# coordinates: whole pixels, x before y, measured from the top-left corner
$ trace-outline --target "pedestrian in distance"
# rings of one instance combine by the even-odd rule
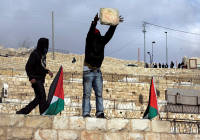
[[[165,64],[163,62],[162,67],[163,68],[165,68]]]
[[[171,68],[175,67],[174,66],[173,60],[172,62],[171,60],[170,67]]]
[[[159,68],[161,68],[161,63],[159,63]]]

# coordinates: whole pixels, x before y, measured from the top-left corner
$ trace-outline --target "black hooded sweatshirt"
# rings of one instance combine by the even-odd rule
[[[39,80],[43,82],[45,81],[45,77],[49,70],[47,69],[46,68],[46,53],[48,52],[49,40],[45,38],[41,38],[38,40],[37,47],[32,53],[31,53],[29,58],[26,64],[25,69],[27,74],[29,78],[29,80],[36,79],[36,81]]]
[[[84,62],[90,66],[96,68],[100,68],[104,58],[104,51],[105,45],[109,42],[113,35],[115,31],[116,27],[117,26],[110,26],[110,27],[106,33],[105,36],[101,36],[101,33],[95,34],[96,24],[98,23],[92,22],[91,26],[87,35],[86,41],[85,52],[85,58]]]

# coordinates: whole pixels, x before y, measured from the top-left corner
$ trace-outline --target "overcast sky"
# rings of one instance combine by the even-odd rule
[[[108,56],[122,59],[137,60],[138,56],[138,48],[140,48],[140,60],[144,60],[144,53],[143,55],[144,46],[143,21],[165,27],[188,32],[195,33],[197,35],[168,30],[147,24],[146,27],[146,51],[151,51],[152,45],[152,41],[156,42],[153,47],[154,53],[154,62],[165,62],[166,50],[165,52],[166,42],[166,36],[165,32],[167,31],[167,40],[169,55],[169,62],[172,60],[180,62],[183,56],[200,56],[200,0],[0,0],[0,45],[1,45],[7,48],[17,48],[26,40],[28,45],[35,46],[39,37],[46,37],[50,39],[50,48],[51,46],[51,39],[52,35],[51,26],[51,12],[54,11],[55,27],[55,48],[66,50],[68,50],[72,53],[83,54],[85,49],[85,39],[91,23],[95,15],[99,10],[101,8],[117,8],[119,12],[124,18],[125,22],[118,25],[115,33],[111,41],[106,45],[105,55]],[[100,28],[101,34],[105,34],[109,26],[98,24],[96,28]],[[149,63],[149,57],[147,54],[146,58]]]

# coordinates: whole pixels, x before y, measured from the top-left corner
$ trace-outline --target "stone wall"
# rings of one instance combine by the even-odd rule
[[[0,114],[1,121],[0,122],[0,140],[200,140],[200,135],[194,134],[176,134],[172,131],[171,122],[167,121],[155,121],[157,120],[152,121],[143,119],[101,119],[93,118],[71,117],[67,117],[56,115],[58,116],[48,116],[16,115]]]
[[[103,93],[105,113],[109,118],[141,118],[147,105],[149,96],[149,91],[151,76],[143,75],[117,74],[109,73],[103,73],[103,77],[104,81],[103,86]],[[0,76],[0,84],[4,82],[9,84],[8,97],[4,99],[2,104],[0,104],[0,113],[13,113],[23,107],[28,103],[34,98],[34,93],[29,81],[24,70],[15,70],[11,71],[3,69]],[[83,91],[82,82],[82,73],[74,72],[64,72],[64,78],[65,108],[61,115],[68,116],[74,116],[72,115],[80,116],[81,114],[82,95]],[[174,76],[170,75],[161,76],[157,75],[153,77],[155,77],[155,85],[159,94],[158,98],[159,110],[162,117],[166,118],[166,112],[163,112],[164,106],[166,104],[165,99],[165,92],[166,88],[196,89],[200,89],[198,76],[196,80],[188,74],[187,76],[179,74],[175,75]],[[173,114],[168,115],[173,118],[195,119],[199,119],[198,114],[194,115],[191,114],[183,115],[173,113]],[[92,107],[92,111],[91,113],[94,117],[95,111],[95,99],[94,92],[92,92],[91,101]],[[48,75],[45,83],[46,93],[47,93],[52,80]],[[33,115],[39,114],[37,109],[30,113]],[[143,99],[142,103],[139,102],[140,95],[142,95]],[[176,70],[172,70],[173,72]]]
[[[51,59],[51,53],[48,53],[47,60],[47,66],[53,71],[55,75],[61,64],[64,69],[64,81],[65,105],[64,110],[59,115],[50,117],[46,116],[38,116],[39,112],[38,107],[31,112],[30,115],[25,116],[21,115],[15,115],[15,112],[23,107],[34,98],[34,94],[24,69],[28,56],[0,57],[0,88],[3,83],[7,83],[9,86],[7,98],[3,98],[0,104],[0,140],[28,140],[32,139],[37,140],[65,140],[81,140],[90,140],[94,139],[105,140],[165,140],[195,140],[200,139],[195,127],[194,133],[186,135],[187,134],[175,134],[171,122],[163,121],[158,120],[168,117],[174,119],[188,119],[191,125],[185,126],[187,127],[180,132],[185,133],[193,125],[200,124],[195,122],[190,122],[193,120],[200,120],[199,114],[191,114],[169,113],[164,112],[165,98],[165,90],[168,88],[195,89],[200,90],[200,77],[199,70],[173,69],[157,69],[137,67],[128,67],[127,64],[136,64],[139,66],[143,65],[135,61],[127,61],[106,57],[102,66],[103,80],[104,78],[103,89],[103,93],[105,113],[108,119],[98,119],[94,118],[95,114],[95,97],[93,91],[91,99],[92,108],[91,112],[92,118],[83,119],[81,116],[82,92],[82,74],[84,55],[65,54],[55,53],[55,60]],[[149,91],[151,76],[155,76],[155,84],[158,94],[159,115],[154,120],[156,121],[143,120],[141,119],[148,103]],[[48,75],[45,84],[46,91],[47,93],[52,80]],[[73,64],[71,60],[76,57],[77,62]],[[138,101],[141,94],[143,98],[142,102]],[[179,126],[184,126],[181,122]]]

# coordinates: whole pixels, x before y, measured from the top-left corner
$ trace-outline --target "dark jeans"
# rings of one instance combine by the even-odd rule
[[[97,116],[102,113],[103,113],[104,108],[103,107],[103,100],[102,96],[103,84],[103,80],[101,71],[95,71],[93,72],[89,71],[85,71],[87,72],[83,72],[83,92],[82,109],[82,114],[83,116],[88,115],[90,114],[91,108],[90,99],[92,87],[94,89],[96,98],[96,116]]]
[[[34,89],[35,94],[35,98],[26,106],[19,111],[21,111],[25,114],[29,114],[39,103],[39,110],[41,115],[44,111],[45,111],[47,107],[46,100],[46,95],[44,85],[45,84],[41,81],[36,81],[36,83],[32,84],[32,88]]]

